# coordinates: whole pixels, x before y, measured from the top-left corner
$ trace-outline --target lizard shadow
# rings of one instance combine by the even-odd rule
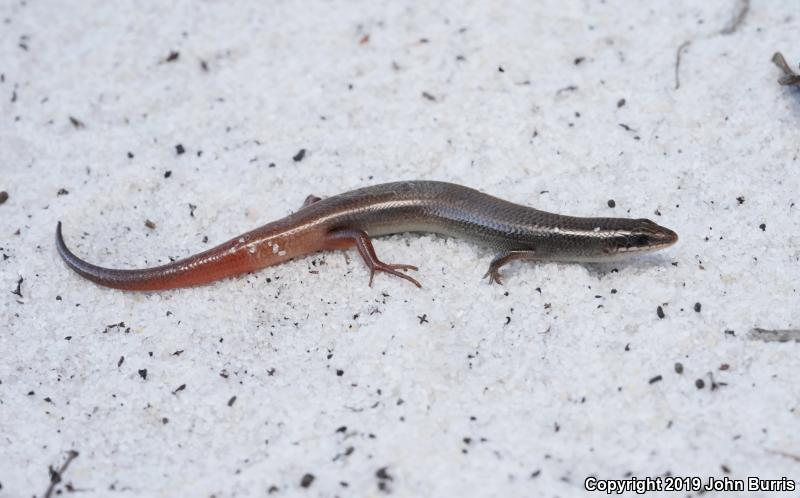
[[[620,273],[624,271],[629,271],[633,269],[647,269],[672,266],[677,266],[677,262],[663,254],[653,254],[651,255],[645,255],[633,258],[610,262],[580,263],[587,270],[590,275],[600,278],[607,276],[613,273]]]

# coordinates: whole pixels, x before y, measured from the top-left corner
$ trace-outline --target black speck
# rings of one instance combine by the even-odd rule
[[[268,167],[271,168],[275,168],[276,166],[277,165],[273,162],[269,163]]]
[[[295,154],[292,158],[294,162],[299,162],[303,160],[306,154],[306,149],[302,148]]]
[[[623,107],[626,103],[626,99],[622,98],[617,102],[617,108],[619,108]]]
[[[164,174],[164,178],[170,178],[172,174],[172,172],[171,170],[167,170]]]
[[[343,376],[344,372],[342,369],[337,369],[336,371],[336,375],[340,377]]]
[[[15,290],[11,292],[11,293],[16,295],[22,298],[23,296],[21,292],[21,284],[23,283],[24,279],[23,277],[19,277]]]
[[[103,332],[103,333],[107,333],[111,330],[115,328],[121,328],[121,329],[126,327],[125,322],[118,322],[120,323],[111,324],[106,326]],[[126,333],[130,330],[129,326],[126,331]]]
[[[129,151],[128,153],[127,151],[127,156],[129,159],[133,159],[134,158],[134,154],[133,153]]]
[[[504,68],[501,66],[499,66],[498,69],[498,71],[502,73],[505,72]]]
[[[702,307],[701,303],[697,302],[694,305],[694,311],[699,313],[701,311]]]
[[[150,220],[146,218],[145,222],[145,226],[150,229],[154,229],[156,228],[156,224]]]
[[[657,383],[663,379],[662,375],[657,375],[649,379],[648,383],[651,384]]]
[[[674,369],[677,374],[682,374],[684,370],[682,363],[678,362],[677,361],[674,365]]]
[[[57,192],[57,196],[69,195],[69,191],[68,190],[64,188],[60,188]]]
[[[416,317],[419,319],[419,324],[428,323],[429,323],[427,319],[427,314],[425,314]]]
[[[698,378],[695,382],[695,385],[697,389],[703,389],[705,385],[705,382],[701,379]]]
[[[585,57],[578,57],[573,60],[575,66],[580,65],[585,59]]]
[[[5,203],[8,199],[9,198],[9,194],[5,191],[0,191],[0,204],[1,204]]]
[[[185,149],[183,145],[181,144],[176,144],[175,147],[176,153],[179,155],[181,155],[185,153]]]
[[[386,493],[390,493],[391,491],[389,484],[394,479],[388,472],[386,467],[381,467],[383,468],[378,469],[375,474],[378,480],[377,486],[379,490]]]
[[[228,400],[227,405],[230,407],[232,407],[235,402],[237,398],[236,396],[233,396]]]
[[[617,289],[613,288],[612,288],[610,292],[612,294],[616,294],[618,292]]]
[[[84,122],[72,116],[69,116],[69,120],[73,127],[77,129],[84,128],[85,126]]]
[[[727,329],[723,332],[727,335],[735,336],[735,331],[730,329]]]
[[[190,211],[190,217],[194,217],[194,213],[197,207],[197,206],[191,203],[188,204]]]
[[[765,223],[761,223],[759,226],[759,228],[763,231],[765,231],[766,227],[766,224]]]
[[[124,355],[119,358],[117,365],[118,369],[124,362]]]
[[[663,310],[662,306],[658,306],[657,309],[657,316],[661,319],[665,318],[665,314]]]
[[[186,386],[186,384],[182,384],[176,388],[173,392],[173,394],[176,394],[181,391],[185,390]]]
[[[168,55],[164,60],[164,62],[168,62],[167,63],[176,61],[179,59],[180,53],[177,51],[171,51]]]
[[[743,196],[738,196],[736,199],[739,205],[742,205],[745,201],[745,197]]]
[[[306,473],[301,479],[300,483],[301,487],[306,488],[310,487],[313,482],[315,478],[314,474]]]
[[[422,91],[422,97],[430,101],[435,101],[437,100],[435,96],[429,93],[424,91],[423,93]]]
[[[138,373],[143,380],[146,380],[147,376],[147,369],[140,369],[139,368]]]
[[[610,208],[614,208],[616,205],[615,200],[613,199],[609,199],[607,202],[608,207]]]

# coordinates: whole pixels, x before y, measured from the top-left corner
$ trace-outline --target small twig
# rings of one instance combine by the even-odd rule
[[[743,23],[749,11],[750,5],[750,0],[738,0],[738,8],[736,13],[729,23],[719,31],[702,37],[694,37],[682,43],[678,48],[676,52],[675,71],[675,90],[680,89],[680,64],[683,51],[696,39],[706,39],[718,35],[728,35],[734,33]]]
[[[569,85],[560,89],[556,91],[556,96],[559,97],[563,94],[569,92],[573,92],[578,90],[578,87],[575,85]]]
[[[773,55],[772,60],[785,74],[778,80],[779,84],[786,86],[795,86],[800,85],[800,76],[791,69],[787,63],[784,57],[780,52],[777,52]]]
[[[43,497],[44,498],[50,498],[57,484],[61,482],[64,473],[72,461],[80,455],[76,450],[70,450],[67,455],[67,459],[58,470],[55,470],[51,467],[49,467],[50,483]]]
[[[752,340],[759,340],[765,342],[779,342],[783,343],[792,341],[796,342],[800,342],[800,329],[765,329],[756,327],[749,331],[748,338]]]
[[[687,40],[679,46],[676,53],[675,74],[675,90],[680,89],[680,82],[679,73],[680,69],[681,57],[683,50],[691,44],[691,40]]]
[[[767,449],[768,452],[774,454],[788,458],[789,458],[797,462],[800,462],[800,456],[786,452],[778,450]]]
[[[738,10],[736,14],[729,23],[720,32],[720,34],[725,35],[733,34],[739,27],[743,22],[747,15],[749,11],[750,5],[750,0],[739,0]]]

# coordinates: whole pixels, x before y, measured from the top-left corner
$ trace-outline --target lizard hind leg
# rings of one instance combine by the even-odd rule
[[[507,251],[497,254],[491,262],[487,271],[482,278],[489,278],[489,283],[496,283],[502,286],[502,279],[499,271],[501,267],[515,260],[536,260],[537,258],[534,250],[516,250],[512,251]]]
[[[319,201],[323,199],[313,194],[309,194],[304,201],[301,207],[302,208],[306,207]]]
[[[419,288],[422,285],[415,279],[397,270],[419,270],[416,266],[404,264],[391,264],[385,263],[379,260],[369,237],[365,231],[356,229],[339,229],[329,232],[327,236],[329,244],[342,246],[342,241],[347,241],[355,244],[358,251],[370,271],[370,275],[369,286],[371,286],[376,272],[384,272],[404,279],[412,283]]]

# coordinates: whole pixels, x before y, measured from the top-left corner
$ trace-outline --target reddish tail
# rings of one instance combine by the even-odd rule
[[[59,221],[56,232],[56,243],[59,254],[69,267],[82,276],[100,285],[119,289],[144,291],[169,289],[199,285],[243,273],[255,270],[285,261],[300,254],[294,250],[291,255],[284,251],[263,251],[259,246],[259,240],[253,240],[252,232],[190,257],[153,268],[126,270],[99,267],[79,258],[67,248],[64,242]]]

